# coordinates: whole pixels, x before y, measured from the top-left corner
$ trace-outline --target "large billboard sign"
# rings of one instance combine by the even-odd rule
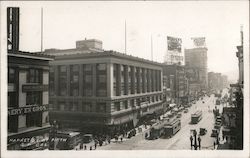
[[[180,38],[173,37],[167,36],[168,51],[172,51],[181,53],[181,51],[182,39]]]
[[[194,40],[193,41],[194,46],[197,47],[205,47],[206,45],[205,41],[205,37],[194,37],[190,39]]]

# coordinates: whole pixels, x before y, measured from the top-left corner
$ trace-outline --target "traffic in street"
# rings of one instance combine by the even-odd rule
[[[215,121],[213,111],[216,107],[215,103],[216,98],[213,94],[210,97],[206,96],[201,98],[192,105],[186,112],[182,111],[180,119],[181,119],[181,128],[173,137],[169,138],[160,138],[152,140],[145,139],[145,135],[148,135],[150,131],[150,127],[145,128],[145,126],[142,126],[142,132],[138,133],[136,136],[129,139],[127,138],[123,139],[123,142],[120,141],[116,142],[111,142],[111,144],[102,146],[97,148],[100,150],[142,150],[140,149],[147,150],[154,150],[165,149],[176,150],[178,149],[191,150],[191,146],[190,141],[191,131],[196,130],[199,135],[200,128],[205,129],[204,135],[200,135],[201,150],[211,150],[215,148],[214,143],[217,139],[211,136]],[[202,112],[202,119],[196,124],[191,124],[191,114],[192,114],[199,110],[203,111]],[[163,118],[166,114],[164,116],[160,116]]]

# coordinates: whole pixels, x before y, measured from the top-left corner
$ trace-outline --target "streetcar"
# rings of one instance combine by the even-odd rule
[[[177,133],[181,128],[181,123],[180,119],[175,119],[167,125],[164,126],[164,137],[168,138],[171,137]]]
[[[76,146],[82,142],[82,137],[80,133],[80,132],[61,131],[57,131],[50,139],[50,144],[49,149],[52,150],[71,150],[75,148]]]
[[[152,140],[157,139],[161,137],[165,137],[166,138],[171,137],[179,131],[181,127],[181,123],[180,119],[179,119],[175,117],[174,118],[168,119],[163,120],[163,121],[158,123],[153,127],[150,129],[149,138],[150,139]]]
[[[191,123],[193,124],[197,124],[202,118],[202,111],[200,110],[196,111],[195,113],[191,114]]]

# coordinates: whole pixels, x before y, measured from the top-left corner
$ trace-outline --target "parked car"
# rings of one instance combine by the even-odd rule
[[[200,133],[199,131],[200,135],[205,135],[207,132],[206,128],[200,128]]]
[[[185,108],[184,113],[188,113],[188,109],[186,109]]]
[[[178,113],[177,116],[177,118],[181,118],[182,114],[180,113]]]
[[[218,133],[217,129],[213,129],[211,135],[211,137],[217,137],[218,135]]]

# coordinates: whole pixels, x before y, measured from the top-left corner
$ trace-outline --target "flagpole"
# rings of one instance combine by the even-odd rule
[[[151,59],[153,62],[153,37],[151,33]]]
[[[125,54],[127,54],[127,38],[126,25],[126,19],[125,21]]]
[[[41,8],[41,54],[43,50],[43,8]]]

